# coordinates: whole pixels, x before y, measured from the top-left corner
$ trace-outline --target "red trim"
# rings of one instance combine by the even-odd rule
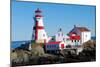
[[[63,49],[64,48],[64,44],[61,44],[61,48]]]
[[[41,15],[37,15],[34,17],[43,17]]]
[[[36,29],[44,29],[44,27],[42,26],[36,26]]]
[[[46,44],[46,39],[44,39],[44,44]]]
[[[70,40],[80,40],[80,36],[70,36]]]
[[[42,26],[38,26],[39,24],[39,22],[36,22],[36,26],[35,35],[35,40],[39,39],[38,38],[38,30],[40,29],[44,29],[44,27]]]
[[[37,40],[38,36],[38,31],[37,27],[36,27],[35,34],[35,40]],[[38,26],[38,22],[36,22],[36,26],[37,26]]]
[[[60,41],[56,42],[51,42],[45,44],[47,45],[55,45],[53,44],[59,45]]]
[[[75,34],[76,36],[76,34],[77,33],[73,32],[68,33],[71,35]]]

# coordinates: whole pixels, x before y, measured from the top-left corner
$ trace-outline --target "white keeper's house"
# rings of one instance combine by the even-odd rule
[[[74,27],[69,33],[69,37],[71,33],[75,33],[73,34],[80,36],[80,44],[84,44],[83,43],[88,41],[91,40],[91,32],[88,28],[84,27],[77,27],[75,24]]]
[[[84,44],[83,43],[88,41],[91,40],[91,32],[88,28],[84,27],[76,27],[74,24],[74,28],[67,34],[64,33],[61,28],[60,28],[56,34],[55,35],[55,41],[61,41],[66,43],[66,47],[67,45],[76,46]]]

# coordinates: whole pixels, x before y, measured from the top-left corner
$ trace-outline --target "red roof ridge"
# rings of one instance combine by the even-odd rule
[[[85,31],[91,31],[85,27],[75,27],[82,32]]]
[[[55,41],[53,42],[49,42],[45,44],[58,44],[62,41]]]

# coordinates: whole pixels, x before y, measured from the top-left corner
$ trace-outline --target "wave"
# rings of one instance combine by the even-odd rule
[[[32,42],[30,41],[32,40],[29,40],[25,41],[12,41],[11,44],[11,48],[14,49],[21,46],[23,44]]]

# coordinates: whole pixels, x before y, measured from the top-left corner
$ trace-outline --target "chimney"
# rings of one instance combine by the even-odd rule
[[[76,25],[74,25],[74,28],[76,28]]]
[[[61,27],[59,30],[60,31],[62,31]]]

